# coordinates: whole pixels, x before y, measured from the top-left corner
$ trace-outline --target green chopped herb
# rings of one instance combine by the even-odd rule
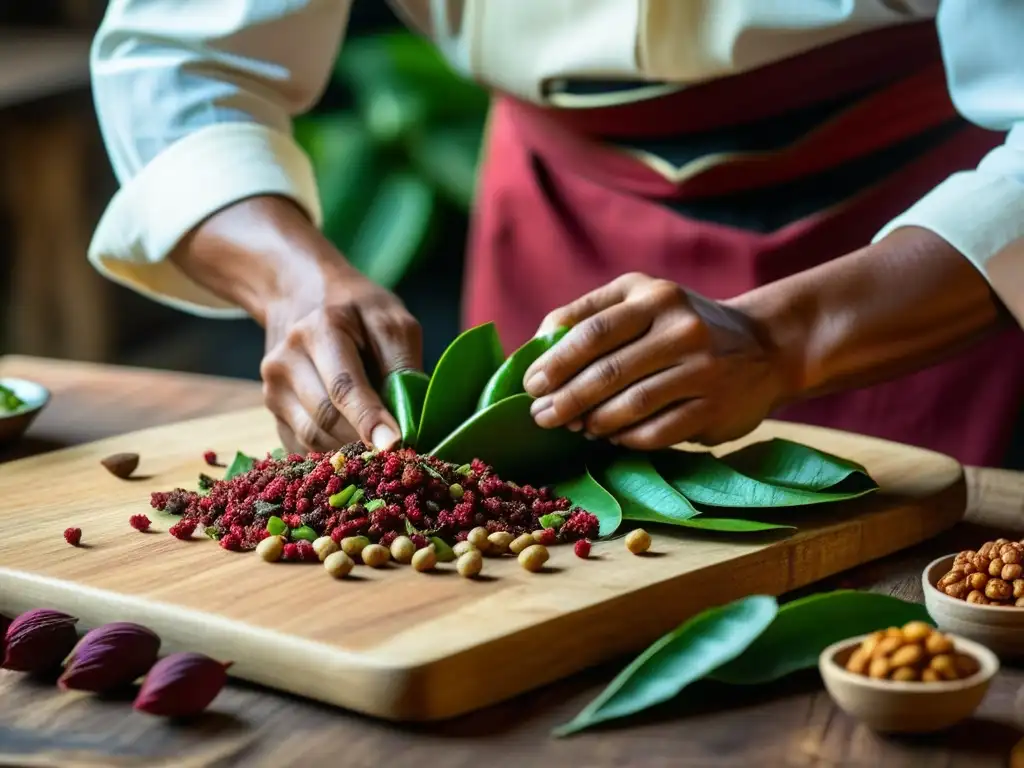
[[[353,494],[347,506],[352,507],[362,503],[365,496],[363,489],[357,489]]]
[[[463,476],[467,477],[471,475],[473,470],[470,464],[463,464],[456,468],[456,473]]]
[[[431,466],[425,462],[421,462],[420,465],[423,470],[432,477],[439,480],[446,481],[446,478],[439,472]]]
[[[551,528],[557,530],[561,528],[565,521],[564,517],[556,513],[552,513],[544,515],[539,518],[539,522],[542,528],[546,529]]]
[[[372,512],[376,510],[380,509],[386,506],[386,502],[382,499],[375,499],[366,503],[365,508],[367,512]]]
[[[288,532],[288,527],[280,517],[276,516],[271,516],[267,522],[267,531],[272,535],[286,536]]]
[[[350,485],[337,493],[330,496],[329,501],[330,507],[339,508],[346,506],[357,490],[355,485]]]
[[[368,461],[374,457],[376,453],[375,451],[369,450],[362,453],[360,457],[364,462]]]
[[[204,473],[200,473],[198,481],[198,489],[201,491],[208,491],[214,487],[216,480],[210,476]]]
[[[314,541],[319,537],[313,528],[304,525],[291,531],[290,536],[291,540],[304,540],[310,542]]]

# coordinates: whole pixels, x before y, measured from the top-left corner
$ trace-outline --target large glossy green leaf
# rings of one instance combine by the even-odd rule
[[[463,210],[469,210],[475,195],[478,165],[483,135],[483,119],[474,117],[465,120],[428,125],[408,137],[407,148],[411,162],[422,176],[433,184],[443,196]]]
[[[594,479],[585,467],[578,475],[555,485],[555,492],[558,496],[570,499],[574,506],[578,506],[595,515],[599,521],[599,535],[603,537],[612,535],[622,523],[622,509],[617,500]]]
[[[770,484],[809,491],[821,491],[832,489],[837,492],[855,489],[874,489],[878,486],[870,479],[865,468],[854,462],[787,440],[777,438],[768,441],[757,443],[723,457],[723,461],[746,476]]]
[[[692,518],[678,521],[674,523],[683,527],[711,532],[732,533],[759,533],[778,530],[796,530],[795,526],[783,524],[778,524],[760,521],[725,517],[708,517],[701,514]]]
[[[237,451],[231,463],[227,468],[223,480],[228,481],[253,469],[255,462],[255,458],[247,455],[240,451]]]
[[[403,172],[393,172],[382,179],[345,255],[352,264],[373,281],[388,288],[394,288],[406,273],[423,247],[431,226],[435,209],[435,195],[433,189],[414,174]]]
[[[883,594],[842,590],[814,595],[788,603],[781,608],[775,621],[738,658],[714,671],[710,676],[713,680],[733,684],[757,684],[770,682],[797,671],[815,667],[821,652],[831,644],[847,638],[914,621],[933,623],[923,605],[908,602]]]
[[[472,415],[480,394],[490,378],[503,362],[504,356],[499,337],[493,322],[466,330],[448,346],[440,358],[431,377],[423,408],[417,439],[421,448],[437,445]]]
[[[310,156],[319,189],[323,214],[323,231],[326,237],[344,253],[348,252],[356,233],[370,206],[379,185],[379,170],[372,138],[364,124],[353,113],[340,113],[303,117],[296,120],[294,130],[296,140]]]
[[[416,446],[418,427],[430,379],[425,373],[415,370],[401,370],[393,372],[386,377],[382,389],[382,396],[386,406],[399,423],[403,445]]]
[[[652,460],[664,479],[692,502],[715,507],[750,508],[767,508],[800,506],[827,503],[853,498],[871,492],[875,487],[855,487],[845,491],[820,491],[780,485],[756,479],[743,474],[725,462],[709,453],[691,453],[679,451],[662,451]]]
[[[622,453],[609,463],[598,470],[597,481],[614,496],[621,506],[624,519],[669,524],[676,524],[697,516],[699,512],[690,502],[663,479],[648,458],[643,454],[631,451]]]
[[[477,404],[477,410],[482,410],[508,397],[525,392],[523,382],[526,371],[541,355],[549,349],[568,332],[568,328],[560,328],[553,332],[535,337],[513,352],[490,378],[483,390]]]
[[[462,463],[478,458],[492,465],[503,478],[537,484],[569,475],[584,463],[587,442],[577,434],[565,429],[545,429],[537,426],[529,410],[534,399],[526,393],[507,398],[484,410],[474,413],[429,453],[449,462]]]
[[[778,612],[775,598],[757,595],[700,613],[653,644],[616,677],[608,687],[570,722],[555,731],[556,735],[568,735],[607,721],[631,715],[672,699],[687,686],[743,653],[769,626]]]

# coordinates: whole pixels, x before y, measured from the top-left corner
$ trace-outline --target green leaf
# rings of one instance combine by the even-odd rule
[[[431,377],[425,398],[417,438],[420,447],[436,445],[473,414],[475,403],[488,380],[501,364],[504,358],[499,337],[493,322],[466,330],[448,346],[440,358]],[[472,455],[463,460],[471,460]]]
[[[289,454],[287,450],[283,447],[279,447],[270,452],[270,457],[273,459],[279,461],[286,459]]]
[[[294,123],[295,139],[310,157],[314,169],[321,200],[324,234],[334,245],[347,254],[379,186],[380,169],[372,137],[367,128],[356,115],[347,113],[300,117]]]
[[[471,207],[475,194],[483,134],[484,119],[483,115],[460,122],[432,124],[410,135],[406,144],[410,161],[422,177],[427,180],[447,199],[462,210],[468,211]]]
[[[18,397],[16,393],[10,388],[4,385],[0,385],[0,410],[8,413],[16,411],[26,405],[25,401]]]
[[[749,685],[770,682],[797,671],[816,667],[821,652],[831,644],[847,638],[914,621],[924,621],[934,625],[923,605],[904,601],[884,594],[843,590],[813,595],[793,601],[781,607],[777,617],[770,627],[738,658],[714,671],[710,678],[724,683]]]
[[[565,522],[565,518],[561,515],[556,513],[552,513],[541,516],[538,520],[541,529],[554,528],[557,532]]]
[[[384,403],[395,417],[399,425],[402,441],[407,446],[415,446],[417,439],[417,432],[430,379],[425,373],[415,370],[398,370],[386,376],[382,389]]]
[[[354,484],[350,484],[337,493],[330,496],[328,500],[329,505],[333,508],[339,508],[346,507],[352,499],[358,488]]]
[[[776,524],[759,521],[736,518],[720,518],[708,517],[701,514],[696,517],[679,521],[674,524],[689,528],[714,532],[737,533],[755,533],[776,530],[796,530],[796,526],[781,524]]]
[[[436,558],[438,562],[451,562],[455,560],[454,550],[442,539],[438,537],[430,537],[429,541],[434,545]]]
[[[379,509],[383,508],[387,506],[387,502],[383,499],[373,499],[365,504],[364,508],[368,512],[373,512]]]
[[[653,461],[664,479],[692,502],[717,507],[746,508],[766,508],[789,507],[828,503],[857,497],[873,491],[874,487],[856,488],[840,492],[819,491],[774,484],[746,476],[725,462],[709,453],[689,453],[681,451],[662,451]]]
[[[568,464],[585,461],[586,442],[581,436],[566,429],[546,429],[538,427],[529,411],[533,398],[526,393],[510,397],[474,414],[446,437],[430,453],[440,459],[453,463],[467,462],[479,458],[492,466],[504,479],[527,478],[535,484],[548,478],[566,475]]]
[[[312,527],[303,525],[290,531],[290,538],[293,540],[304,540],[310,542],[315,541],[318,537],[317,533]]]
[[[778,610],[776,599],[768,596],[756,595],[700,613],[653,644],[618,675],[603,692],[570,722],[554,732],[560,736],[571,734],[603,722],[631,715],[672,699],[687,686],[743,653],[771,624]]]
[[[434,190],[416,175],[405,171],[395,171],[384,177],[375,190],[369,207],[361,221],[345,253],[350,263],[375,282],[387,288],[394,288],[405,275],[425,244],[434,216],[436,201]]]
[[[512,353],[492,375],[480,395],[476,409],[480,411],[511,396],[525,392],[523,382],[526,371],[538,358],[552,347],[568,332],[569,328],[560,328],[552,333],[535,337]]]
[[[232,462],[228,467],[225,473],[224,480],[227,481],[252,470],[255,463],[255,458],[238,451],[235,456]]]
[[[668,524],[674,525],[697,516],[699,512],[692,504],[661,477],[654,466],[644,454],[633,452],[625,452],[599,471],[598,482],[620,503],[623,519]]]
[[[603,537],[612,535],[622,523],[622,509],[618,501],[593,478],[588,469],[584,468],[580,475],[554,485],[556,495],[569,498],[573,505],[584,509],[599,519],[599,535]]]
[[[757,443],[722,457],[724,462],[742,474],[765,483],[808,491],[824,491],[830,489],[841,492],[857,489],[875,490],[877,486],[867,473],[864,467],[854,462],[787,440],[777,438],[768,441]]]
[[[272,535],[276,535],[283,536],[288,534],[288,526],[284,523],[283,519],[277,516],[272,516],[268,518],[266,529]]]

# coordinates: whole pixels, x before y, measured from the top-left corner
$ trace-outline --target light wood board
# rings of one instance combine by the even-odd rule
[[[195,486],[204,450],[213,449],[228,459],[236,449],[260,455],[278,445],[272,420],[260,408],[137,432],[0,466],[0,612],[10,615],[34,607],[51,607],[78,615],[84,628],[112,620],[138,621],[162,635],[165,650],[195,650],[235,663],[230,672],[244,679],[388,719],[425,720],[454,716],[498,701],[626,652],[637,651],[699,610],[753,593],[778,595],[928,538],[958,522],[966,505],[962,468],[953,459],[923,450],[824,429],[768,422],[742,443],[782,436],[861,462],[885,491],[862,500],[806,510],[792,517],[801,530],[788,536],[718,538],[655,530],[651,557],[629,555],[620,539],[596,544],[591,561],[576,559],[570,547],[553,547],[549,573],[528,574],[512,558],[486,560],[484,580],[461,579],[450,565],[429,576],[399,565],[378,571],[359,566],[356,579],[333,580],[318,565],[266,564],[252,554],[229,553],[204,537],[183,543],[164,533],[176,518],[156,513],[147,505],[150,491]],[[99,465],[100,458],[124,450],[142,455],[137,481],[118,480]],[[128,527],[130,514],[149,513],[157,532],[142,534]],[[61,536],[67,526],[82,527],[84,547],[72,549]]]

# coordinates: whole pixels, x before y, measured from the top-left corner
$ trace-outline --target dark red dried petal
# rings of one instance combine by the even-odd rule
[[[157,635],[147,628],[137,624],[126,622],[114,622],[89,631],[73,650],[58,684],[63,689],[96,692],[107,692],[130,684],[147,672],[156,662],[161,641]]]
[[[72,650],[79,639],[75,627],[78,619],[63,613],[47,609],[37,609],[20,615],[12,621],[5,634],[5,651],[3,667],[10,670],[33,673],[41,673],[56,669]]]
[[[132,706],[137,710],[164,717],[184,717],[199,714],[214,700],[227,681],[227,671],[232,662],[222,663],[200,653],[176,653],[161,659],[149,672]]]

